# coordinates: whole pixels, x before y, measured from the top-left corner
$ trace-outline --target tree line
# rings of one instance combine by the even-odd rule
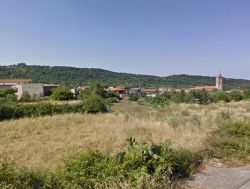
[[[101,69],[91,68],[79,68],[60,66],[56,66],[52,67],[48,66],[28,65],[21,63],[16,65],[4,66],[0,66],[0,79],[12,79],[16,78],[25,79],[32,79],[32,82],[37,83],[50,83],[59,84],[62,86],[73,87],[78,86],[81,84],[90,84],[95,82],[99,82],[103,85],[109,86],[122,85],[133,87],[162,87],[185,88],[201,85],[215,85],[215,77],[200,76],[180,75],[176,75],[165,77],[161,77],[149,75],[145,75],[124,73],[119,73],[105,70]],[[224,78],[223,82],[225,90],[238,89],[250,89],[250,80],[230,79]]]

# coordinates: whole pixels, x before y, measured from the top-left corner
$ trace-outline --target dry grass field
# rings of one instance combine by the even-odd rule
[[[158,143],[164,140],[171,140],[173,148],[187,148],[191,150],[203,149],[205,141],[210,132],[220,125],[221,122],[238,120],[243,121],[250,117],[250,102],[221,103],[208,105],[174,104],[164,108],[159,108],[142,105],[130,102],[122,102],[114,105],[111,113],[93,115],[89,114],[71,114],[33,118],[27,118],[0,122],[0,159],[6,159],[15,161],[18,165],[30,168],[45,168],[54,169],[58,166],[66,159],[78,152],[83,152],[89,149],[96,148],[111,154],[121,150],[127,138],[132,137],[139,141],[148,140]]]

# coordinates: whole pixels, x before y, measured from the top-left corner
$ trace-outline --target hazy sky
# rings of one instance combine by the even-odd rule
[[[0,65],[7,65],[22,62],[29,64],[52,65],[62,65],[82,67],[96,67],[116,71],[148,74],[164,76],[183,73],[201,75],[214,75],[220,70],[225,77],[244,78],[250,79],[250,0],[0,0]]]

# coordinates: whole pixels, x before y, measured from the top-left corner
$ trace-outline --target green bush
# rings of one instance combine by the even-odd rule
[[[15,90],[12,88],[6,88],[4,89],[0,89],[0,95],[1,97],[5,97],[7,95],[15,94]]]
[[[117,94],[111,91],[106,91],[102,85],[98,83],[96,83],[89,86],[91,87],[86,89],[82,91],[81,91],[80,95],[80,99],[85,100],[89,98],[96,97],[96,96],[101,98],[112,99],[112,101],[116,102],[118,99],[119,98]]]
[[[111,156],[98,151],[90,151],[86,153],[77,155],[66,161],[63,165],[53,172],[49,171],[34,171],[17,168],[14,164],[4,162],[0,163],[0,187],[5,188],[35,189],[39,188],[44,189],[66,189],[70,188],[79,189],[84,188],[88,189],[93,188],[122,188],[126,186],[126,188],[143,188],[147,189],[156,188],[168,188],[170,183],[172,183],[181,179],[190,177],[195,171],[197,167],[202,161],[202,157],[196,153],[183,150],[173,150],[170,146],[170,142],[164,142],[159,145],[155,145],[149,142],[137,143],[131,137],[128,141],[124,151]]]
[[[211,94],[212,98],[211,98],[214,103],[215,101],[215,103],[220,101],[229,102],[231,101],[230,94],[224,91],[217,91]]]
[[[7,94],[6,97],[6,101],[8,102],[12,102],[10,103],[14,102],[17,102],[17,98],[16,95],[12,94]]]
[[[230,98],[232,101],[236,101],[237,102],[243,100],[244,97],[241,91],[238,90],[234,90],[230,92]]]
[[[243,94],[244,94],[244,99],[249,100],[250,98],[250,90],[245,90]]]
[[[136,93],[131,93],[127,96],[129,96],[129,100],[133,101],[137,101],[139,99],[139,95]]]
[[[57,189],[62,188],[59,181],[53,173],[48,171],[38,172],[22,169],[18,169],[13,163],[3,162],[0,165],[0,188],[9,189],[15,188],[20,189],[28,189],[26,188],[33,189],[39,189],[37,188],[46,189]]]
[[[193,99],[198,100],[200,104],[209,104],[211,101],[209,94],[207,91],[199,90],[193,90],[189,92],[191,93],[190,94],[192,98],[190,99]]]
[[[91,96],[93,97],[86,99],[88,100],[83,101],[82,106],[83,110],[84,110],[90,113],[105,112],[107,111],[107,105],[103,99],[99,97],[95,96]]]
[[[161,95],[157,95],[154,97],[148,97],[150,96],[145,97],[145,102],[149,103],[148,104],[161,106],[162,107],[166,106],[170,104],[170,100],[167,98]]]
[[[61,101],[66,100],[70,100],[74,99],[74,95],[69,89],[65,87],[60,87],[62,88],[55,88],[52,90],[52,94],[51,97],[53,100],[57,100]]]
[[[82,113],[86,112],[91,113],[104,112],[108,111],[108,108],[106,102],[100,98],[91,98],[78,104],[57,104],[43,103],[31,104],[11,103],[12,104],[5,103],[0,105],[0,120],[10,119],[14,119],[24,117],[32,117],[48,115],[60,114],[69,113],[81,112]]]
[[[62,167],[59,174],[65,188],[118,188],[125,185],[135,189],[139,185],[145,186],[142,188],[162,188],[168,183],[181,179],[190,177],[195,171],[197,166],[201,163],[202,159],[197,153],[189,152],[185,150],[172,150],[169,145],[169,142],[165,142],[160,145],[154,145],[148,142],[138,144],[132,139],[130,139],[124,151],[113,156],[105,155],[98,151],[92,151],[86,154],[77,156],[66,162],[65,166]]]

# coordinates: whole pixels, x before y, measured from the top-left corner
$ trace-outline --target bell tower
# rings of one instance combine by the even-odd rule
[[[223,83],[222,74],[219,72],[216,77],[216,86],[217,90],[223,90]]]

